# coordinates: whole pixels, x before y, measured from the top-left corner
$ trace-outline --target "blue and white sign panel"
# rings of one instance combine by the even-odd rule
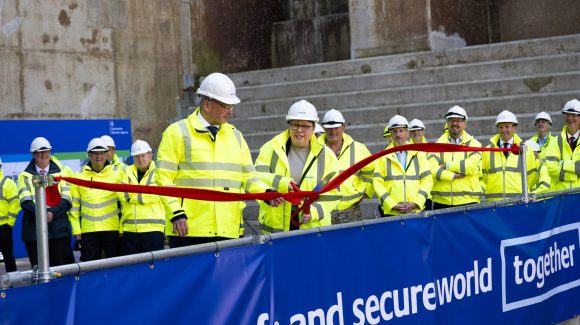
[[[512,324],[553,324],[569,319],[580,313],[579,214],[577,207],[580,193],[528,204],[491,208],[407,220],[395,219],[388,222],[324,231],[274,239],[267,243],[229,249],[80,274],[77,278],[67,277],[44,284],[5,290],[0,301],[0,321],[8,323],[29,323],[50,321],[56,323],[107,323],[116,324],[139,323],[252,324]],[[34,304],[35,312],[30,312],[31,300],[63,303]]]

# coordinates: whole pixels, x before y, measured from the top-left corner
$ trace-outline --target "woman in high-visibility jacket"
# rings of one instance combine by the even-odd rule
[[[421,152],[413,151],[407,151],[398,153],[394,152],[376,160],[373,182],[375,193],[379,199],[380,204],[379,209],[382,216],[387,216],[400,215],[423,210],[433,184],[433,180],[425,154]],[[388,126],[391,136],[391,143],[387,149],[408,143],[409,135],[407,119],[396,114],[389,122]]]
[[[164,250],[164,235],[166,220],[166,212],[164,203],[159,195],[147,194],[140,193],[118,192],[117,194],[122,205],[121,230],[123,234],[123,238],[121,242],[120,253],[124,255],[160,250]],[[152,150],[148,143],[142,140],[138,140],[131,146],[131,156],[133,156],[134,164],[127,167],[123,176],[122,183],[126,184],[141,185],[146,186],[155,185],[154,176],[156,171],[155,163],[152,159]]]
[[[21,209],[20,208],[18,197],[18,189],[16,184],[10,177],[6,177],[0,168],[0,251],[3,255],[6,272],[12,272],[17,271],[15,259],[13,252],[13,229],[17,216]],[[2,162],[0,158],[0,167],[2,166]]]
[[[81,260],[86,261],[100,259],[103,251],[106,257],[113,257],[118,255],[119,243],[119,221],[121,213],[120,203],[115,192],[73,185],[71,189],[73,204],[71,211],[73,233],[81,242]],[[75,176],[80,179],[108,183],[120,183],[122,175],[120,170],[115,169],[106,159],[107,146],[101,138],[94,138],[89,143],[87,150],[89,160]]]
[[[337,158],[328,147],[319,143],[314,133],[314,127],[318,117],[315,107],[306,101],[302,100],[292,105],[286,118],[289,124],[289,128],[262,146],[255,165],[262,179],[280,193],[287,193],[291,182],[295,183],[302,191],[310,191],[321,188],[337,174]],[[262,233],[270,233],[331,225],[331,211],[335,209],[339,199],[338,190],[334,189],[322,195],[311,205],[310,214],[301,214],[291,221],[292,212],[298,207],[287,202],[275,208],[260,201],[259,222]]]

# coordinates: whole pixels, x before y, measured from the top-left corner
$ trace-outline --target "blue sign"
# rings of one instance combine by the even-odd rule
[[[47,321],[61,323],[156,323],[160,322],[210,324],[375,324],[383,323],[416,324],[553,324],[569,319],[580,313],[580,266],[579,261],[580,219],[576,208],[580,193],[529,203],[444,214],[426,218],[402,219],[398,217],[367,225],[355,224],[351,228],[328,227],[316,232],[296,232],[294,236],[272,236],[270,242],[172,258],[157,259],[147,263],[83,273],[76,277],[64,277],[48,283],[5,290],[0,301],[0,323],[29,323]],[[66,301],[62,304],[40,304],[31,314],[30,301]]]

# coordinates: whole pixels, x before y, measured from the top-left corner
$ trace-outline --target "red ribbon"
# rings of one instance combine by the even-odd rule
[[[149,186],[140,185],[116,184],[84,180],[76,178],[66,177],[55,177],[55,180],[64,180],[73,184],[85,187],[112,191],[151,194],[208,201],[226,202],[248,200],[272,200],[279,197],[282,197],[293,204],[298,205],[303,201],[303,204],[295,211],[294,216],[301,212],[309,214],[311,204],[314,203],[319,196],[336,188],[347,179],[365,166],[379,158],[393,152],[410,150],[417,151],[437,153],[442,152],[462,152],[485,151],[493,151],[502,152],[507,151],[518,155],[520,151],[519,146],[515,144],[510,148],[487,148],[463,146],[454,144],[432,143],[419,143],[417,144],[407,144],[383,150],[368,157],[354,164],[334,178],[318,191],[301,191],[298,187],[294,185],[294,191],[284,194],[276,192],[252,193],[233,193],[194,188]]]

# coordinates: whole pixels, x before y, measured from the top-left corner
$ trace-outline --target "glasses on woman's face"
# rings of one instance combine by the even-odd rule
[[[314,126],[310,124],[297,124],[292,123],[290,126],[291,130],[296,131],[300,129],[304,131],[308,131],[312,129]]]

